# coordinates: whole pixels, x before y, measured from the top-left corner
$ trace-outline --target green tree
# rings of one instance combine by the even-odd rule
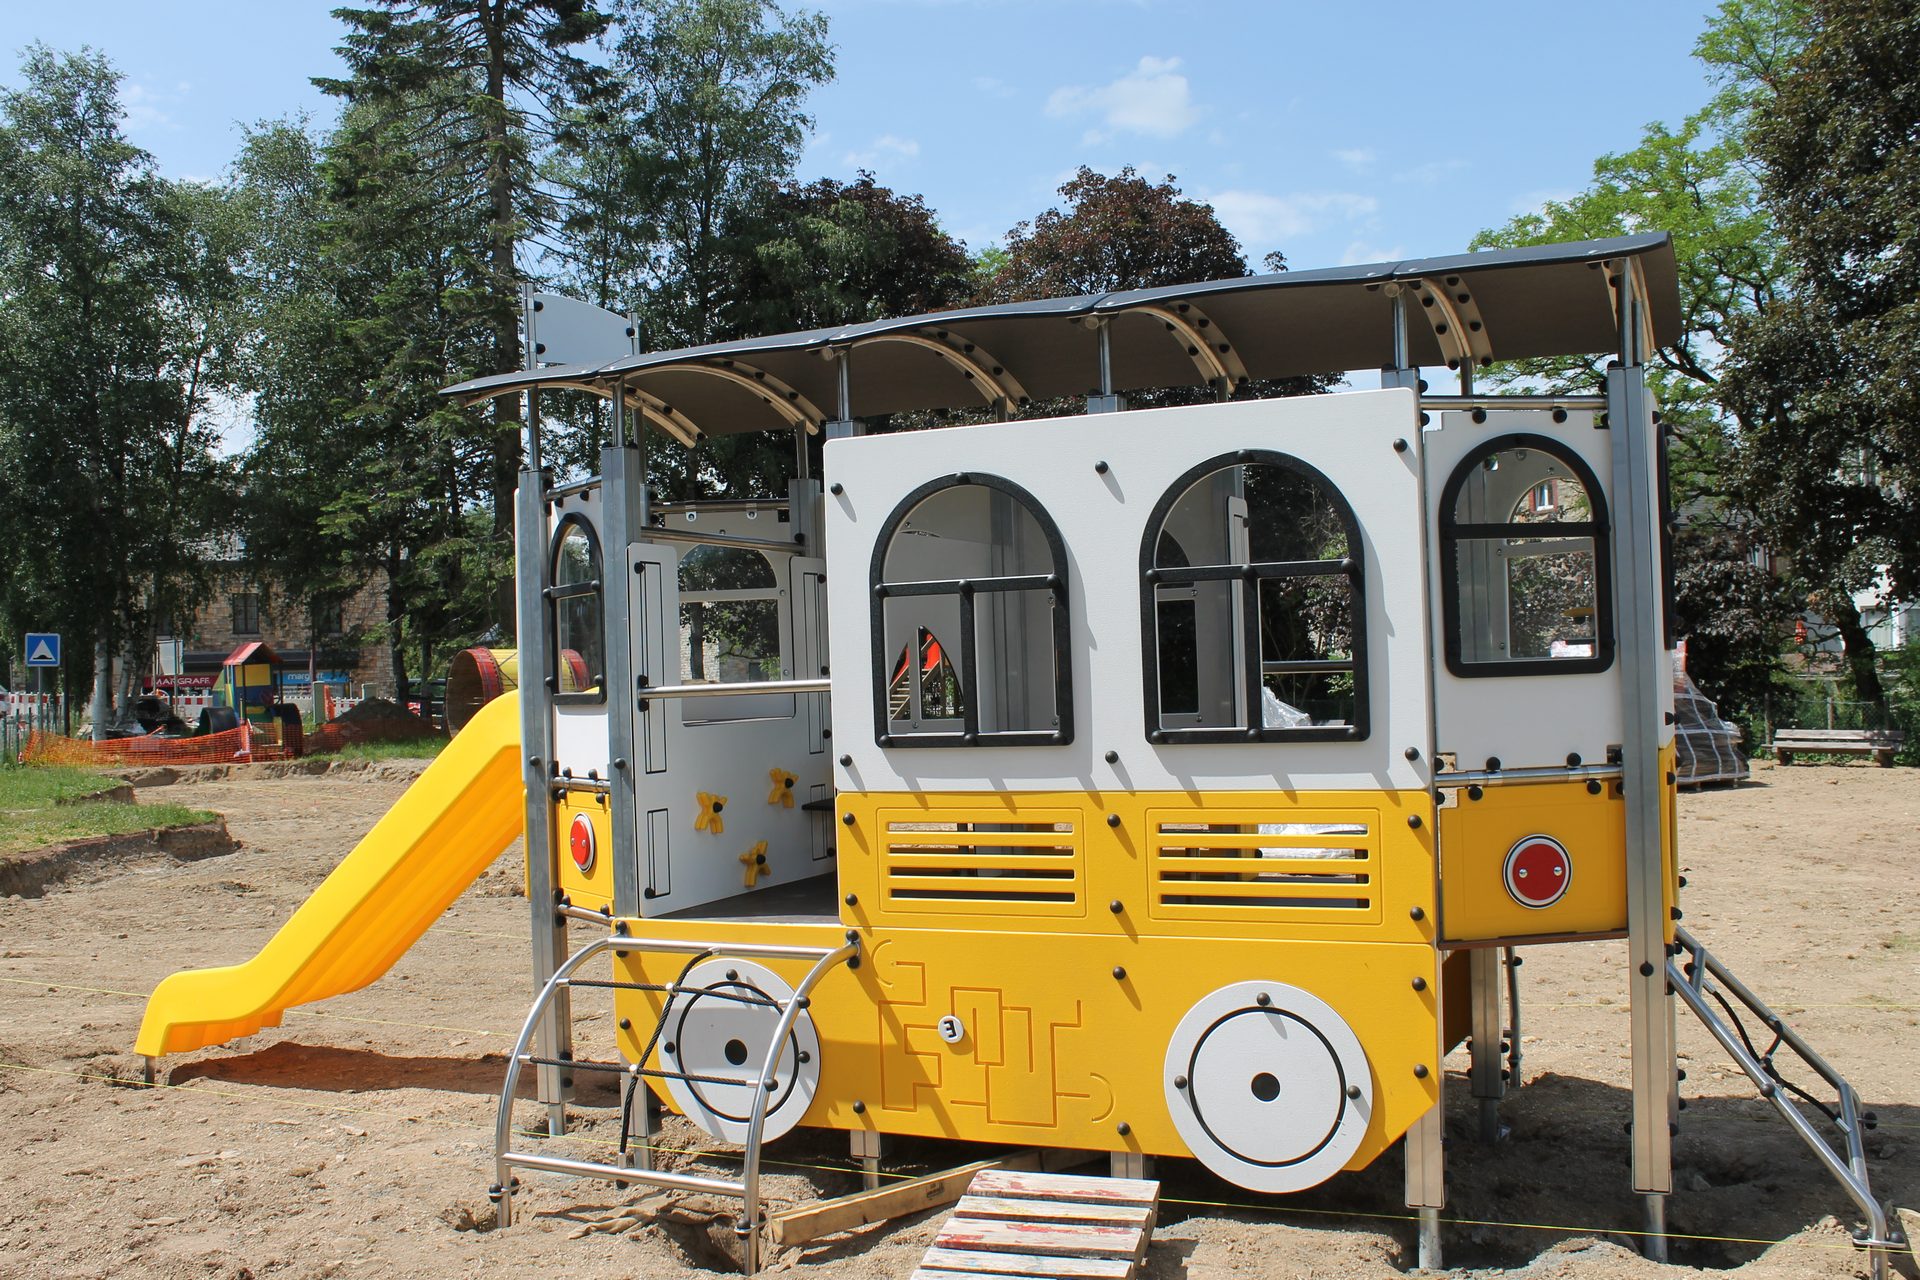
[[[896,194],[862,170],[851,183],[824,178],[810,184],[784,184],[759,208],[745,211],[730,233],[739,269],[722,310],[724,330],[735,336],[845,325],[948,308],[964,302],[973,288],[973,265],[963,245],[948,235],[920,196]]]
[[[471,373],[505,372],[522,366],[516,305],[529,241],[550,231],[557,220],[552,193],[541,178],[541,160],[558,144],[579,106],[599,93],[600,71],[576,51],[607,29],[607,17],[584,0],[380,0],[376,7],[334,11],[351,29],[339,51],[351,74],[347,79],[317,79],[317,85],[361,110],[359,127],[397,146],[463,210],[472,212],[470,240],[446,248],[472,257],[484,270],[475,305],[482,309],[487,338]],[[494,534],[511,537],[512,501],[521,457],[519,403],[513,396],[495,399],[491,497]]]
[[[24,624],[61,629],[74,653],[91,656],[93,732],[104,735],[126,709],[128,690],[146,668],[154,619],[190,598],[226,483],[206,410],[221,386],[229,343],[227,262],[233,225],[218,192],[161,181],[147,156],[123,137],[118,73],[97,53],[61,54],[36,44],[25,55],[20,86],[0,94],[0,538],[29,552],[0,558],[0,612],[15,631]],[[72,692],[78,663],[69,662],[66,683]]]
[[[644,280],[648,344],[654,348],[716,340],[737,250],[727,235],[789,179],[812,120],[803,110],[808,92],[832,79],[833,63],[825,16],[808,11],[784,12],[770,0],[621,0],[619,33],[612,47],[612,70],[622,96],[607,118],[627,149],[625,172],[605,189],[612,198],[644,209],[651,242],[623,246],[630,275]]]
[[[1726,352],[1740,326],[1779,299],[1783,272],[1781,237],[1764,203],[1746,138],[1749,119],[1805,37],[1804,6],[1796,0],[1726,0],[1696,43],[1695,53],[1720,89],[1707,106],[1678,125],[1649,124],[1635,147],[1599,158],[1586,190],[1475,236],[1472,249],[1503,248],[1665,229],[1674,236],[1683,324],[1674,342],[1651,353],[1647,370],[1667,434],[1672,502],[1680,523],[1673,540],[1676,626],[1689,639],[1689,668],[1702,688],[1736,712],[1755,713],[1779,675],[1785,625],[1795,606],[1791,591],[1754,554],[1765,530],[1748,502],[1734,456],[1755,421],[1722,384]],[[1482,378],[1496,387],[1589,395],[1602,383],[1606,356],[1504,362]]]
[[[1250,273],[1239,244],[1207,204],[1184,197],[1171,174],[1155,184],[1128,167],[1109,177],[1084,166],[1057,191],[1064,203],[1010,229],[1004,251],[983,255],[976,266],[980,302],[995,303],[1103,293],[1245,276]],[[1318,393],[1332,388],[1335,378],[1315,376],[1253,382],[1233,391],[1239,399]],[[1211,389],[1195,385],[1129,393],[1135,407],[1198,403],[1214,396]],[[1030,405],[1023,416],[1054,416],[1073,411],[1070,402]],[[1285,270],[1285,255],[1275,252],[1266,260],[1269,271]]]
[[[1150,182],[1129,166],[1109,178],[1084,166],[1058,190],[1064,203],[1014,227],[1008,234],[1005,256],[983,290],[985,300],[999,302],[1070,296],[1202,281],[1248,274],[1240,245],[1219,221],[1210,206],[1184,197],[1170,175],[1158,183]]]
[[[249,136],[236,179],[258,224],[258,249],[248,268],[256,331],[249,368],[257,438],[245,458],[247,555],[309,607],[382,574],[388,592],[384,637],[402,697],[445,649],[487,629],[492,585],[511,580],[507,544],[492,535],[489,508],[496,439],[491,425],[439,397],[438,389],[482,366],[490,345],[491,277],[486,263],[466,250],[482,233],[487,211],[462,197],[457,178],[419,161],[417,146],[399,114],[354,106],[323,145],[294,125],[269,126]]]
[[[1740,453],[1740,474],[1769,539],[1816,592],[1816,605],[1839,631],[1856,697],[1875,702],[1884,696],[1874,648],[1855,596],[1871,592],[1909,600],[1920,590],[1920,242],[1913,214],[1920,205],[1920,12],[1893,0],[1815,0],[1809,6],[1811,39],[1771,82],[1773,92],[1753,104],[1748,137],[1761,168],[1767,206],[1783,238],[1791,291],[1737,326],[1728,373],[1728,396],[1752,422]]]

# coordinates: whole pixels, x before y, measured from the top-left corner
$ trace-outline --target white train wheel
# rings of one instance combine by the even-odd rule
[[[1342,1168],[1358,1148],[1370,1121],[1373,1102],[1370,1068],[1360,1043],[1341,1016],[1319,998],[1287,984],[1251,981],[1224,986],[1199,1000],[1179,1022],[1170,1040],[1165,1061],[1165,1093],[1174,1124],[1194,1156],[1220,1177],[1250,1190],[1279,1193],[1313,1187]]]
[[[667,1078],[667,1091],[685,1115],[708,1134],[725,1142],[745,1143],[757,1080],[765,1080],[772,1036],[780,1017],[780,1006],[794,999],[792,987],[772,970],[749,961],[716,959],[696,964],[682,983],[661,1035],[661,1065],[695,1079]],[[776,1070],[762,1133],[769,1140],[785,1134],[798,1123],[818,1089],[821,1045],[811,1017],[804,1009],[797,1017]]]

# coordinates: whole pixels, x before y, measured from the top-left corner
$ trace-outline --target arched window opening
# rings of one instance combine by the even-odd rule
[[[680,616],[680,679],[687,684],[731,684],[779,680],[787,670],[782,645],[781,594],[774,568],[766,556],[748,548],[702,545],[689,548],[679,560]],[[686,701],[681,709],[686,722],[728,720],[791,715],[791,695],[775,694]]]
[[[920,487],[896,508],[876,546],[872,569],[877,741],[883,746],[1065,743],[1072,740],[1072,726],[1064,547],[1051,521],[1028,493],[994,476],[954,476]]]
[[[1196,466],[1172,486],[1151,517],[1142,556],[1147,732],[1155,742],[1320,741],[1362,739],[1368,733],[1363,594],[1364,578],[1357,525],[1344,499],[1323,475],[1298,459],[1266,451],[1250,451]]]
[[[1585,464],[1545,437],[1514,435],[1490,441],[1455,470],[1442,496],[1441,523],[1445,643],[1448,668],[1461,677],[1596,672],[1610,667],[1614,647],[1604,495]]]
[[[550,597],[552,613],[552,668],[549,672],[556,703],[579,702],[604,703],[605,640],[602,600],[602,558],[599,543],[589,523],[571,515],[562,521],[555,536]]]

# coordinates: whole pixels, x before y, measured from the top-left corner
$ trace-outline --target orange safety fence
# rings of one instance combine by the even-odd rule
[[[30,734],[21,755],[21,762],[86,766],[152,766],[243,763],[291,759],[303,753],[299,731],[283,733],[281,724],[257,725],[244,723],[235,729],[198,737],[163,736],[159,734],[96,741],[37,731]]]

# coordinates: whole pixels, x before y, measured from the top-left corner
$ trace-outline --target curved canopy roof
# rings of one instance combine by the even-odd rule
[[[1396,262],[1270,274],[1158,288],[972,308],[624,357],[599,365],[552,366],[465,381],[442,393],[471,403],[535,387],[571,387],[609,396],[623,379],[630,399],[656,424],[690,445],[704,437],[774,429],[816,429],[840,413],[840,359],[846,359],[850,416],[863,417],[913,410],[942,410],[1086,394],[1100,389],[1100,329],[1107,328],[1113,391],[1324,374],[1390,366],[1394,363],[1393,295],[1408,299],[1408,363],[1422,367],[1618,351],[1619,289],[1632,279],[1646,324],[1642,348],[1676,341],[1682,323],[1671,237],[1657,233]],[[1627,258],[1639,265],[1630,275],[1620,269]]]

